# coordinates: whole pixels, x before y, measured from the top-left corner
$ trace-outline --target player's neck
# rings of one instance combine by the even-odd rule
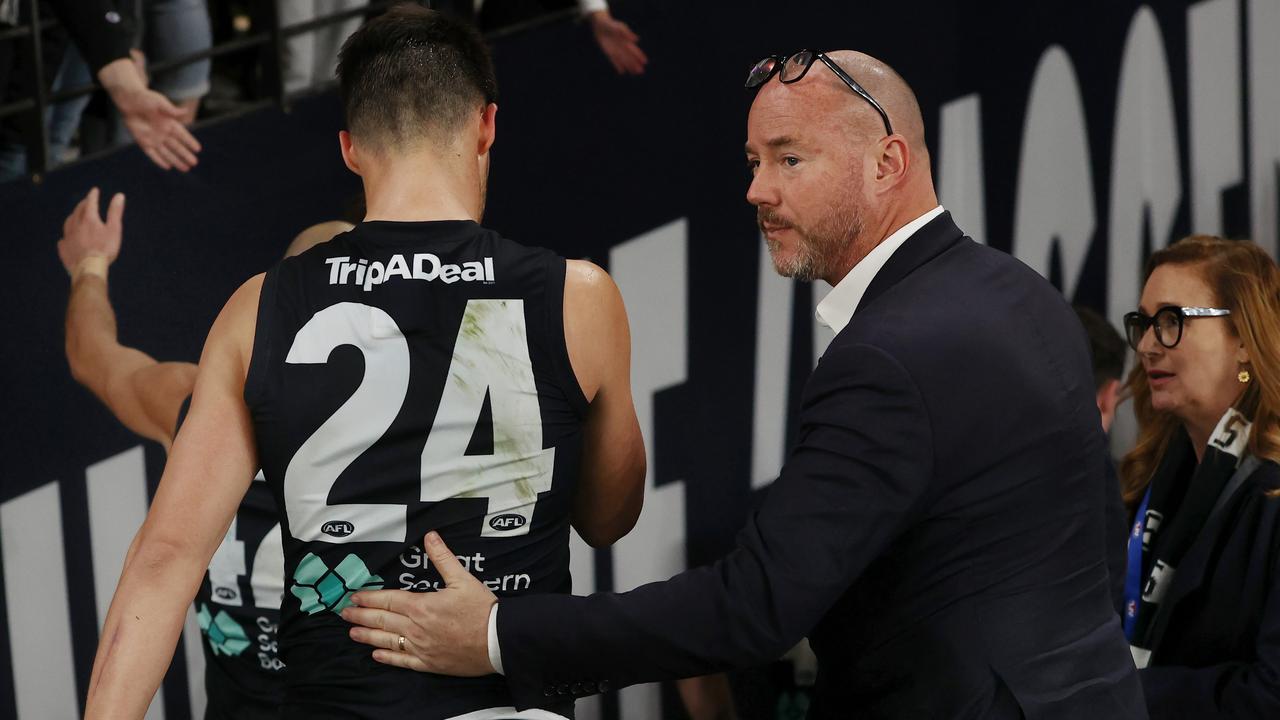
[[[479,220],[483,205],[479,172],[474,163],[449,162],[442,163],[439,158],[431,158],[415,155],[391,162],[364,176],[367,209],[365,220],[405,221],[457,220]]]

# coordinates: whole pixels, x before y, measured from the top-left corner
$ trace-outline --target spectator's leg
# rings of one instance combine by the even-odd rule
[[[2,142],[0,146],[0,182],[6,182],[23,177],[26,173],[27,168],[25,148],[19,142]]]
[[[292,92],[304,89],[310,85],[312,70],[315,64],[315,32],[311,32],[293,36],[285,41],[281,60],[286,92]],[[317,8],[317,0],[277,0],[279,24],[283,27],[307,21],[316,18]]]
[[[81,118],[92,97],[91,93],[55,104],[50,109],[47,122],[49,129],[49,155],[51,166],[56,166],[65,162],[68,149],[80,124]],[[92,82],[90,69],[75,46],[69,44],[52,86],[52,92],[85,86]]]
[[[205,0],[156,0],[148,5],[147,55],[150,63],[157,63],[206,50],[212,45],[211,23]],[[167,96],[186,113],[183,123],[192,124],[201,98],[209,92],[212,61],[205,59],[192,64],[155,74],[151,81],[152,88]]]
[[[82,113],[92,98],[91,94],[52,105],[45,110],[44,121],[49,132],[48,141],[50,168],[55,167],[64,161],[67,150],[79,124]],[[91,82],[89,68],[73,44],[68,43],[50,88],[51,95],[65,89],[86,85]],[[24,175],[27,171],[26,150],[20,143],[6,143],[0,149],[0,181],[11,179]]]
[[[321,29],[317,30],[313,57],[312,84],[324,83],[334,80],[338,53],[346,39],[360,27],[362,16],[358,16]],[[363,6],[367,4],[366,0],[316,0],[318,11],[316,16],[327,15],[344,10]]]

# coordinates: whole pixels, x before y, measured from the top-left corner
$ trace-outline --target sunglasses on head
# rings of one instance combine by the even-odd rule
[[[866,100],[876,111],[882,119],[887,135],[892,135],[893,131],[888,115],[880,104],[864,88],[845,72],[825,52],[812,50],[803,50],[789,56],[773,55],[760,60],[752,67],[745,85],[746,88],[755,88],[765,83],[777,73],[781,83],[788,84],[796,82],[803,78],[815,61],[819,60],[824,64],[853,92]]]

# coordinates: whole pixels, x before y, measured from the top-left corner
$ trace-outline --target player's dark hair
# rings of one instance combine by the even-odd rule
[[[1115,328],[1098,313],[1087,307],[1075,306],[1075,310],[1086,332],[1092,356],[1095,382],[1095,389],[1099,389],[1109,381],[1122,379],[1126,357],[1126,343]]]
[[[447,142],[467,118],[497,99],[496,79],[490,55],[481,35],[472,26],[415,4],[399,4],[363,26],[347,39],[340,52],[337,71],[347,127],[354,136],[387,149],[414,144],[427,135]]]

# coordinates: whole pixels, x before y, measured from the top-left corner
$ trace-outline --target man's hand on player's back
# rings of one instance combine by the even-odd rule
[[[572,522],[579,535],[594,548],[610,545],[630,531],[639,516],[643,502],[646,456],[631,394],[630,365],[630,331],[626,312],[619,289],[606,272],[590,262],[570,260],[567,264],[564,297],[564,333],[573,370],[590,405],[585,425],[581,476],[576,494]]]
[[[430,560],[447,585],[437,592],[423,593],[400,590],[376,590],[357,593],[353,598],[355,605],[342,611],[342,617],[355,625],[349,632],[352,639],[377,648],[372,655],[377,662],[423,672],[439,668],[460,676],[480,676],[496,672],[488,656],[487,633],[474,631],[484,627],[488,615],[497,598],[485,585],[463,566],[436,532],[425,535],[423,545]],[[470,614],[470,622],[448,622],[447,627],[436,621],[441,617],[453,617],[458,613]],[[439,637],[442,631],[449,639],[442,642]]]

